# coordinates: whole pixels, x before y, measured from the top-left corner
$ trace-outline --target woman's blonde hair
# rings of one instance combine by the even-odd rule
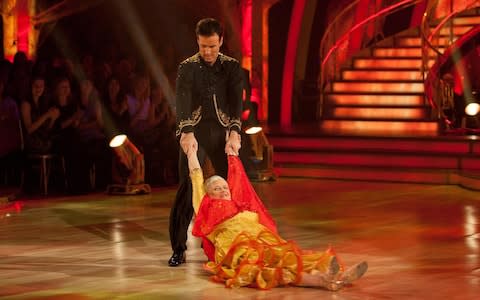
[[[215,181],[220,180],[226,180],[222,177],[217,175],[214,175],[205,180],[204,185],[205,190],[208,191],[209,188]]]

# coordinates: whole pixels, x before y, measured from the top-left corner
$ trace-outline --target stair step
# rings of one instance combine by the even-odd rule
[[[476,144],[474,144],[472,150],[473,153],[477,155],[480,155],[480,144],[478,143]]]
[[[396,45],[400,47],[411,46],[409,47],[415,46],[420,47],[422,46],[422,42],[420,37],[398,37],[396,40]],[[446,45],[450,44],[449,39],[450,38],[444,37],[440,37],[442,38],[435,39],[435,44],[442,45]]]
[[[419,58],[410,58],[406,59],[396,58],[355,58],[353,62],[353,67],[360,69],[365,68],[386,69],[409,69],[416,68],[420,69],[422,65],[422,60]]]
[[[280,128],[269,128],[268,137],[269,142],[274,148],[274,166],[276,174],[282,177],[286,176],[358,180],[409,182],[448,184],[455,184],[480,191],[480,141],[474,136],[416,136],[367,136],[327,135],[323,132],[318,132],[318,123],[298,125],[287,130]]]
[[[453,170],[459,170],[480,171],[480,158],[477,157],[445,155],[432,155],[428,153],[423,154],[371,153],[331,152],[286,152],[276,151],[274,157],[274,165],[292,165],[296,164],[300,165],[343,166],[347,166],[350,168],[366,167],[385,168],[402,168],[406,169],[410,168],[419,169],[442,170],[448,169]]]
[[[307,178],[351,180],[386,182],[417,183],[432,184],[443,184],[441,185],[452,184],[459,185],[474,190],[480,190],[480,176],[473,177],[469,176],[464,176],[457,171],[453,170],[398,169],[386,168],[376,168],[360,167],[354,168],[339,166],[302,166],[288,165],[286,166],[275,166],[275,173],[282,177],[296,177]]]
[[[473,7],[471,8],[460,12],[455,16],[458,17],[473,16],[477,16],[480,12],[480,7]]]
[[[334,107],[331,115],[333,118],[370,119],[372,120],[377,119],[393,119],[397,120],[402,119],[422,119],[427,117],[427,112],[424,107],[418,108],[407,108],[403,107],[391,108],[367,108],[345,107]]]
[[[373,57],[395,57],[408,58],[406,57],[415,58],[422,58],[422,48],[415,46],[413,47],[378,47],[373,50]],[[434,50],[430,49],[429,50],[430,57],[436,57],[437,53]],[[439,47],[439,51],[443,52],[445,49],[445,47]]]
[[[391,80],[422,80],[422,73],[418,70],[372,70],[367,70],[361,69],[359,70],[346,70],[342,71],[342,78],[346,80],[376,80],[380,81]]]
[[[270,144],[274,147],[275,151],[285,152],[300,151],[324,151],[381,152],[424,153],[450,155],[476,155],[474,148],[478,146],[480,149],[480,144],[469,141],[443,138],[410,138],[356,137],[310,137],[288,136],[269,136],[268,139]]]
[[[367,94],[328,94],[327,97],[328,102],[339,105],[384,105],[393,106],[397,105],[401,106],[406,105],[424,105],[424,98],[422,94],[402,95],[389,95]]]
[[[369,82],[347,81],[343,81],[341,82],[334,82],[332,88],[334,92],[359,92],[380,93],[384,93],[393,92],[400,93],[404,92],[409,93],[420,93],[424,92],[424,82],[374,82],[376,81]]]
[[[470,24],[466,25],[461,25],[453,26],[451,29],[450,28],[448,25],[446,25],[440,29],[440,35],[447,36],[449,36],[451,32],[450,31],[452,28],[453,32],[453,35],[456,36],[460,36],[464,34],[474,27]]]
[[[438,131],[438,124],[432,121],[410,120],[404,120],[400,121],[396,120],[327,120],[322,121],[322,130],[327,133],[337,134],[364,135],[383,135],[387,136],[402,135],[433,136],[437,135]]]
[[[366,167],[402,168],[452,169],[457,169],[459,165],[459,159],[455,156],[436,156],[428,154],[414,154],[410,155],[402,154],[374,153],[354,153],[348,152],[344,153],[338,152],[280,152],[276,151],[274,155],[274,160],[275,164],[298,164],[311,165],[318,164],[332,166]]]
[[[393,56],[400,57],[415,57],[420,58],[422,55],[422,49],[418,47],[409,47],[395,48],[391,47],[389,48],[375,48],[373,51],[373,55],[376,57],[389,57]]]
[[[396,33],[395,36],[419,36],[420,32],[419,27],[413,27],[409,28],[400,32]]]
[[[454,18],[453,19],[453,24],[456,25],[470,25],[475,26],[479,24],[480,24],[480,16],[476,15],[478,16],[458,16]]]

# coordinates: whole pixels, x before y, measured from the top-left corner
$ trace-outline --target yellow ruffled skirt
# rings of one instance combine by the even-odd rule
[[[263,230],[256,236],[243,232],[236,237],[229,249],[223,257],[217,258],[217,262],[209,262],[205,265],[205,269],[209,272],[213,274],[212,279],[218,282],[224,282],[227,287],[237,287],[246,286],[267,289],[278,286],[287,285],[294,285],[300,282],[302,272],[310,273],[315,270],[321,272],[327,272],[329,265],[334,253],[330,248],[323,252],[303,251],[293,242],[284,240],[274,233],[268,230]]]

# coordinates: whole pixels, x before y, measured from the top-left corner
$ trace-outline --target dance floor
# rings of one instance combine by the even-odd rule
[[[480,193],[455,186],[381,183],[288,178],[281,178],[274,182],[254,184],[257,190],[276,220],[283,238],[296,240],[302,248],[322,250],[331,245],[346,266],[364,260],[369,262],[369,270],[360,280],[338,292],[309,288],[287,287],[263,291],[249,288],[229,289],[211,281],[201,267],[205,259],[197,239],[190,237],[187,263],[177,268],[169,268],[166,263],[171,253],[168,235],[169,210],[175,193],[175,187],[154,189],[153,194],[142,196],[112,196],[100,193],[84,196],[42,198],[0,205],[0,298],[9,299],[267,299],[480,299]]]

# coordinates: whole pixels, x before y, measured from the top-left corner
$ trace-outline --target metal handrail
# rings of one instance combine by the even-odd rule
[[[421,33],[423,45],[422,50],[422,71],[425,87],[425,100],[434,108],[438,108],[435,102],[432,98],[434,86],[439,79],[436,73],[439,70],[440,58],[445,55],[439,49],[438,44],[436,47],[432,42],[435,37],[448,22],[452,20],[457,15],[462,12],[480,5],[480,0],[472,0],[458,9],[453,9],[453,2],[451,2],[450,13],[443,17],[435,28],[430,31],[431,28],[430,23],[432,21],[431,17],[437,8],[440,0],[433,0],[429,5],[422,20],[421,29]],[[437,61],[431,69],[429,65],[430,54],[430,50],[433,50],[437,55]],[[447,48],[455,43],[450,39]],[[453,32],[453,28],[450,28],[451,36]]]
[[[353,2],[345,8],[338,14],[336,16],[332,22],[328,25],[321,40],[320,45],[320,49],[323,49],[323,46],[327,38],[332,30],[333,30],[334,26],[337,22],[341,18],[349,11],[350,11],[352,7],[356,5],[360,0],[356,0]]]
[[[334,52],[338,49],[341,43],[343,42],[355,31],[370,23],[370,21],[382,18],[401,9],[421,2],[423,0],[402,0],[379,11],[369,16],[355,25],[347,32],[342,35],[326,53],[325,57],[321,57],[321,64],[319,85],[320,91],[320,99],[318,116],[322,116],[323,103],[325,80],[325,65]],[[325,46],[326,40],[336,23],[360,1],[358,0],[342,10],[332,22],[328,26],[321,40],[320,47],[321,55]],[[375,36],[378,33],[374,33]]]

